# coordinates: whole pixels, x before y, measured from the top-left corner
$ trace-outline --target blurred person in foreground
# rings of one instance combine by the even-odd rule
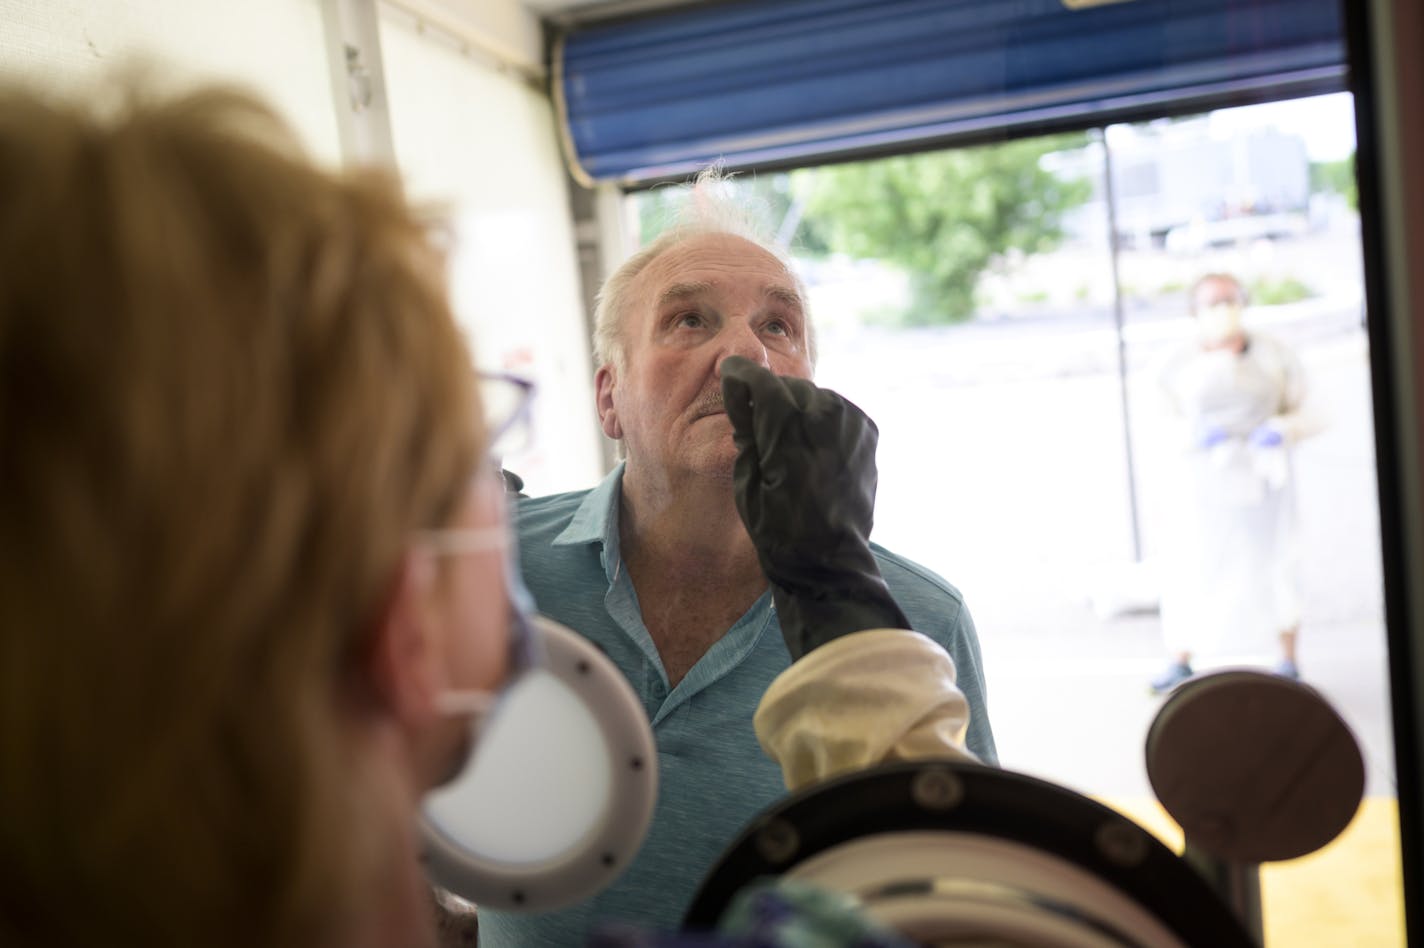
[[[448,708],[501,685],[511,658],[511,609],[503,558],[503,491],[484,463],[485,428],[470,357],[446,303],[442,266],[392,181],[372,173],[335,176],[314,168],[270,111],[238,93],[213,89],[158,100],[130,88],[100,105],[77,105],[10,88],[0,93],[0,776],[0,943],[9,946],[396,946],[432,944],[435,918],[417,857],[416,806],[463,763],[471,743],[471,719]]]
[[[711,171],[692,186],[684,215],[671,229],[623,263],[601,288],[595,319],[596,407],[604,434],[620,443],[623,461],[594,489],[521,501],[518,520],[522,573],[542,612],[593,640],[620,668],[647,709],[659,749],[659,797],[648,839],[627,872],[606,891],[570,909],[534,916],[481,912],[481,945],[574,945],[599,923],[624,922],[663,932],[677,927],[701,878],[742,827],[791,786],[884,758],[918,719],[937,720],[937,738],[925,746],[964,748],[988,764],[996,760],[975,626],[959,591],[929,570],[869,542],[876,481],[874,425],[853,404],[813,384],[814,337],[804,289],[785,258],[762,241],[747,209],[720,193],[721,180]],[[849,691],[802,690],[781,675],[820,644],[857,630],[904,630],[888,647],[895,656],[876,663],[854,649],[817,650],[801,668],[835,668]],[[930,698],[897,701],[912,692],[912,668],[923,669]],[[827,712],[820,722],[791,711],[809,700]]]
[[[1215,273],[1201,277],[1188,292],[1197,337],[1170,355],[1157,376],[1184,456],[1174,469],[1178,481],[1173,498],[1173,526],[1164,560],[1161,607],[1162,631],[1172,660],[1150,684],[1153,693],[1164,693],[1192,676],[1194,655],[1278,649],[1277,674],[1299,678],[1296,648],[1300,619],[1299,547],[1293,460],[1293,445],[1318,430],[1318,423],[1305,411],[1306,379],[1299,357],[1283,342],[1242,325],[1248,295],[1239,280],[1229,274]]]

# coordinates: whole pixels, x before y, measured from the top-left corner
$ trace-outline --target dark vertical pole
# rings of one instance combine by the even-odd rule
[[[1183,859],[1203,875],[1213,889],[1232,910],[1242,924],[1259,945],[1264,942],[1264,932],[1259,868],[1257,864],[1236,863],[1220,858],[1196,846],[1189,838],[1185,843]]]
[[[1417,320],[1424,307],[1423,265],[1424,191],[1414,171],[1424,153],[1424,132],[1414,120],[1424,102],[1424,72],[1415,54],[1424,31],[1424,19],[1415,0],[1371,0],[1357,3],[1341,1],[1349,60],[1350,91],[1354,94],[1357,149],[1356,157],[1374,418],[1387,642],[1407,942],[1424,942],[1424,618],[1421,614],[1421,560],[1419,452],[1422,441],[1418,368],[1424,358]]]
[[[1124,315],[1118,264],[1119,242],[1111,154],[1105,128],[1099,128],[1098,135],[1103,147],[1104,167],[1104,188],[1108,221],[1108,229],[1113,291],[1113,312],[1116,331],[1120,398],[1126,459],[1127,487],[1134,561],[1142,562],[1142,549],[1136,486],[1134,455],[1130,421],[1124,329]]]

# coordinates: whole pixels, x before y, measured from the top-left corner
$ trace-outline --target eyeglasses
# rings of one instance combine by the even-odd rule
[[[535,384],[531,381],[508,373],[480,372],[478,376],[481,399],[489,444],[488,454],[498,464],[504,459],[527,449],[532,441],[532,407]]]

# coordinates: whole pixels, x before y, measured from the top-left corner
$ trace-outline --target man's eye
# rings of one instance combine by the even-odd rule
[[[705,321],[700,314],[693,312],[688,312],[678,315],[675,321],[676,326],[690,328],[700,328],[705,325]]]
[[[765,328],[769,331],[779,335],[790,336],[791,330],[787,323],[781,320],[772,320],[767,323]]]

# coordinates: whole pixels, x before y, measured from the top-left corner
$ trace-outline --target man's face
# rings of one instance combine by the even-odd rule
[[[736,454],[731,426],[721,406],[720,365],[728,355],[741,355],[781,375],[811,378],[804,306],[793,279],[779,259],[752,242],[725,233],[692,237],[655,258],[633,281],[622,318],[624,369],[603,366],[596,377],[599,413],[605,433],[624,442],[630,468],[673,481],[688,475],[730,478]]]
[[[1193,310],[1197,324],[1198,340],[1204,350],[1228,349],[1237,352],[1241,351],[1243,335],[1241,313],[1244,296],[1240,286],[1233,279],[1213,278],[1202,281],[1193,294]]]

